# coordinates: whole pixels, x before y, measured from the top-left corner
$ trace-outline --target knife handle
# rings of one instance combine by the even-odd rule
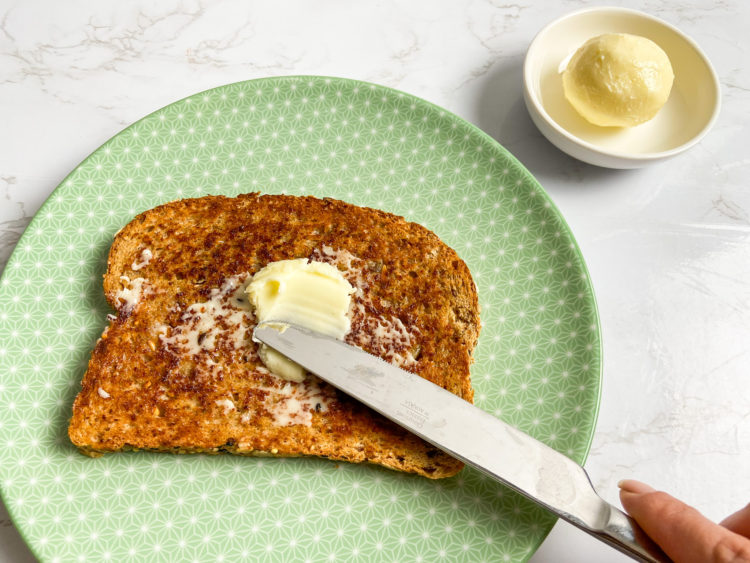
[[[634,559],[646,563],[671,563],[671,559],[661,550],[632,518],[611,504],[602,501],[606,506],[609,512],[604,527],[600,530],[587,530],[589,533]]]

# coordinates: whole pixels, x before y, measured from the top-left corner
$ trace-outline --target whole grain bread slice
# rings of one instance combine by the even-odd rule
[[[251,193],[234,198],[211,196],[172,202],[142,213],[115,235],[103,284],[106,298],[116,311],[94,349],[74,407],[68,435],[81,452],[93,456],[126,449],[289,456],[311,455],[352,462],[369,462],[438,479],[456,474],[463,464],[310,375],[301,383],[287,382],[269,373],[259,360],[256,346],[250,338],[255,321],[243,290],[251,275],[272,261],[305,258],[334,264],[356,289],[351,307],[352,329],[345,340],[424,377],[470,402],[473,397],[469,370],[479,331],[478,301],[474,283],[466,264],[432,232],[393,214],[328,199]]]

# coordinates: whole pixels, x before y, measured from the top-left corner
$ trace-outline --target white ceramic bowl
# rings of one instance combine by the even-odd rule
[[[694,41],[670,24],[642,12],[616,7],[598,7],[574,12],[552,22],[539,32],[528,49],[524,65],[524,99],[533,121],[548,140],[568,154],[587,163],[610,168],[636,168],[674,156],[693,146],[706,134],[718,117],[720,106],[720,90],[717,76],[707,57]],[[628,33],[649,38],[660,46],[669,56],[675,76],[671,93],[667,102],[653,119],[643,124],[628,128],[600,127],[591,124],[578,114],[564,97],[561,74],[573,53],[587,40],[605,33]]]

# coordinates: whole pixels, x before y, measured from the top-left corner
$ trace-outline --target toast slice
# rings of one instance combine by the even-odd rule
[[[287,456],[313,455],[351,462],[369,462],[435,479],[455,475],[463,464],[309,374],[302,383],[287,382],[268,372],[260,361],[251,336],[255,321],[244,290],[251,276],[270,262],[298,257],[335,264],[355,288],[350,313],[353,327],[345,340],[428,379],[470,402],[473,397],[469,370],[480,327],[476,289],[466,264],[432,232],[401,217],[335,200],[251,193],[232,198],[213,196],[171,202],[138,215],[114,237],[103,285],[106,298],[116,312],[95,347],[74,406],[68,435],[81,452],[90,455],[132,449],[188,453],[192,452]]]

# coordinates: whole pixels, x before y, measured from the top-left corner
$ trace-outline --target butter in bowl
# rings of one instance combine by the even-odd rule
[[[524,99],[533,121],[547,139],[564,152],[587,163],[610,168],[639,168],[680,154],[700,141],[717,119],[720,108],[720,92],[718,78],[708,58],[694,41],[670,24],[644,13],[624,8],[602,7],[574,12],[554,21],[541,30],[529,46],[524,63]]]

